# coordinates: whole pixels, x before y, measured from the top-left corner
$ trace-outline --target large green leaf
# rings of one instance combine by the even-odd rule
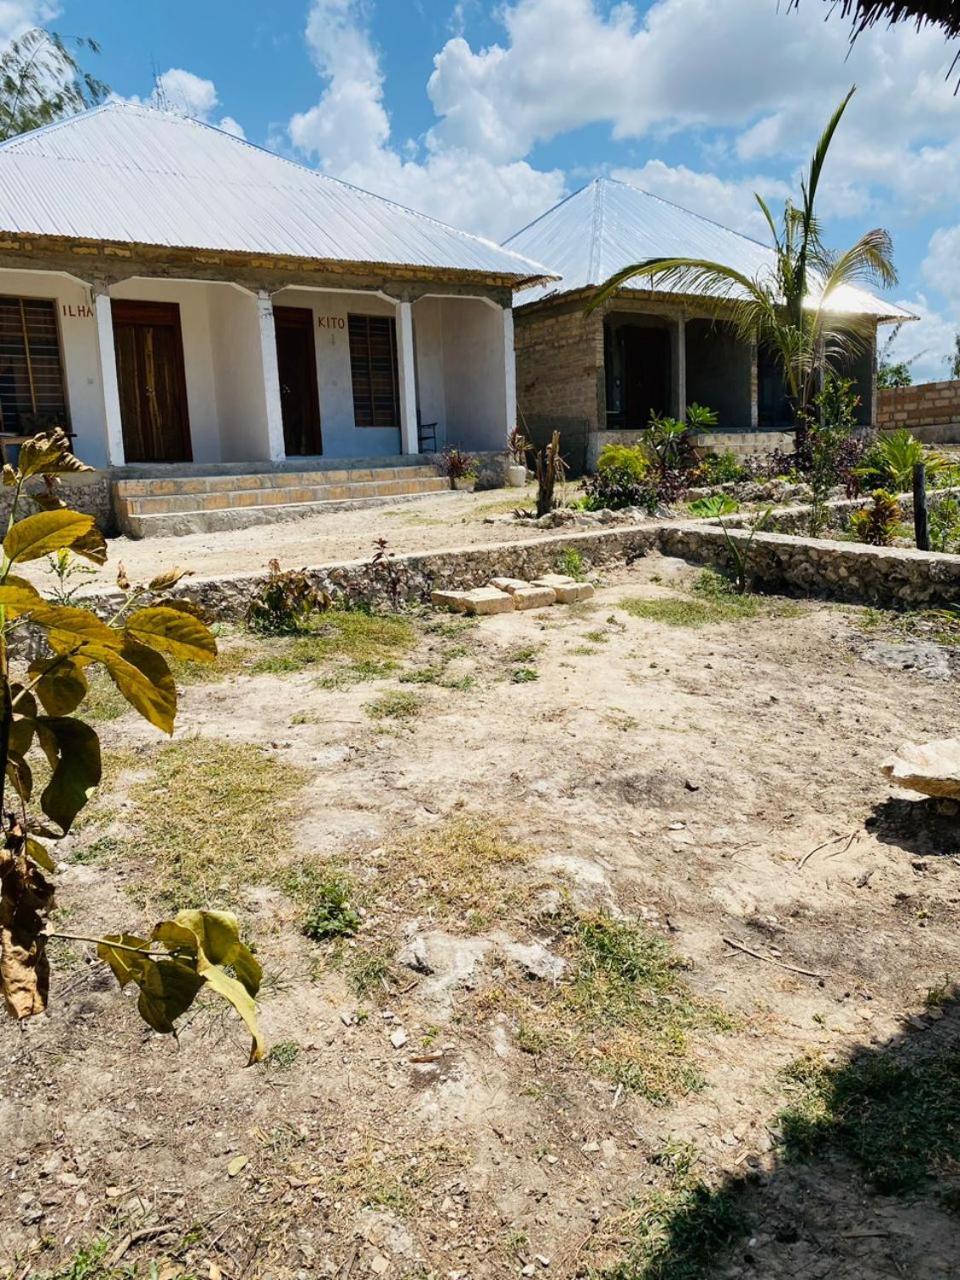
[[[30,612],[34,609],[43,605],[44,601],[34,587],[24,580],[8,577],[5,583],[0,586],[0,607],[4,608],[10,617]]]
[[[218,965],[205,963],[202,952],[198,961],[198,972],[201,978],[215,991],[233,1005],[250,1032],[252,1039],[248,1065],[263,1060],[267,1054],[267,1045],[259,1025],[255,1001],[241,982],[230,976]]]
[[[17,705],[16,712],[24,707],[24,714],[15,714],[10,727],[9,749],[18,753],[23,757],[28,752],[32,743],[35,731],[35,723],[36,707],[31,696],[25,694]]]
[[[117,650],[123,646],[124,640],[122,632],[110,627],[89,610],[75,606],[48,604],[44,602],[30,610],[31,620],[47,629],[51,645],[61,654],[90,643]]]
[[[19,521],[11,527],[3,541],[3,550],[11,562],[22,562],[36,559],[71,545],[88,534],[95,522],[92,516],[64,509],[40,512]]]
[[[167,663],[161,654],[126,637],[121,652],[98,645],[84,645],[82,656],[102,663],[124,698],[146,719],[164,732],[172,735],[177,703],[176,685]]]
[[[146,959],[132,954],[130,948],[148,951],[150,947],[150,942],[133,934],[107,935],[98,945],[97,950],[98,957],[110,967],[120,986],[125,987],[129,981],[136,981],[141,972]],[[119,944],[120,950],[110,944]]]
[[[239,928],[236,916],[228,912],[197,910],[185,910],[178,913],[173,923],[182,930],[188,930],[196,939],[198,948],[214,964],[231,967],[240,981],[251,995],[255,995],[259,989],[262,978],[262,970],[260,964],[239,937]]]
[[[99,739],[91,727],[78,719],[66,717],[38,717],[36,721],[38,740],[52,769],[51,777],[41,796],[40,804],[44,814],[59,825],[66,834],[77,814],[86,804],[90,790],[99,785],[102,770]]]
[[[165,605],[142,608],[130,615],[126,623],[127,632],[137,641],[181,659],[205,662],[213,661],[217,653],[216,641],[208,628],[191,614]]]
[[[144,1020],[156,1031],[166,1033],[175,1033],[175,1020],[187,1010],[204,983],[204,976],[188,965],[176,960],[161,959],[145,962],[141,975],[136,979],[141,990],[137,1008]]]
[[[31,679],[36,680],[35,691],[46,712],[52,716],[63,716],[71,714],[79,705],[87,694],[89,686],[80,664],[72,658],[61,658],[49,660],[38,660],[32,663],[28,670]]]

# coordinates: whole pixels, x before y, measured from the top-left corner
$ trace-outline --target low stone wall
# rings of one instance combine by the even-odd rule
[[[729,571],[734,565],[728,539],[744,550],[751,582],[759,589],[887,607],[947,605],[960,601],[960,556],[896,548],[877,548],[858,544],[796,537],[778,533],[756,533],[701,524],[661,526],[658,545],[664,553]]]
[[[881,430],[908,428],[927,443],[960,443],[960,379],[879,390],[877,398],[876,426]]]
[[[97,525],[107,534],[114,533],[116,526],[112,504],[111,486],[108,473],[100,471],[91,471],[72,474],[60,477],[61,495],[70,508],[95,517]],[[0,518],[5,526],[11,510],[13,492],[12,488],[0,487]],[[27,493],[44,491],[42,479],[30,479],[25,486]],[[21,514],[29,514],[35,507],[25,505]]]
[[[668,524],[651,522],[609,529],[531,538],[525,541],[395,557],[377,566],[368,560],[336,563],[306,570],[312,582],[345,602],[380,608],[428,602],[432,589],[460,589],[483,585],[496,575],[530,580],[558,569],[563,550],[578,551],[587,570],[626,565],[654,551],[726,570],[733,568],[728,538],[745,550],[752,579],[760,589],[890,607],[952,604],[960,601],[960,556],[882,548],[773,533],[757,533],[694,521]],[[173,593],[202,607],[210,618],[240,621],[269,578],[265,572],[183,580]],[[121,598],[117,590],[84,592],[83,602],[103,613],[114,611]]]

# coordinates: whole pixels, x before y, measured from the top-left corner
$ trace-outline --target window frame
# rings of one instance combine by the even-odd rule
[[[352,403],[355,428],[361,430],[400,430],[402,425],[401,418],[401,403],[399,383],[399,354],[396,316],[391,314],[360,312],[347,312],[348,353],[350,362]],[[370,338],[371,322],[384,322],[389,330],[393,402],[393,420],[389,422],[377,421],[377,411],[374,393],[374,379],[373,358]],[[371,422],[359,421],[357,389],[354,362],[354,326],[361,322],[365,328],[366,354],[366,375],[370,407]]]
[[[71,435],[71,413],[68,389],[62,321],[62,301],[56,296],[0,292],[0,307],[5,302],[14,302],[19,305],[21,334],[24,345],[24,354],[31,404],[30,409],[18,408],[18,416],[42,417],[51,415],[37,413],[37,398],[30,349],[27,333],[24,303],[45,303],[51,306],[53,314],[53,328],[55,332],[60,393],[60,397],[63,408],[63,421],[61,425],[66,433]],[[2,403],[0,403],[0,435],[21,435],[26,433],[21,430],[6,426]]]

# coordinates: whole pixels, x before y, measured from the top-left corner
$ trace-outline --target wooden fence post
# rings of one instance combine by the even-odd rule
[[[925,463],[916,463],[913,469],[913,508],[916,548],[928,552],[930,548],[926,484],[926,474]]]

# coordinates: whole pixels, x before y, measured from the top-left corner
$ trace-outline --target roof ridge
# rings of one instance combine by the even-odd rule
[[[595,190],[594,209],[591,233],[591,246],[588,270],[592,283],[600,283],[596,278],[600,272],[602,241],[604,230],[604,186],[602,178],[596,178],[594,182]]]
[[[617,185],[656,201],[671,208],[677,209],[688,215],[767,250],[773,252],[772,246],[709,217],[676,202],[621,179],[602,177],[596,181]]]
[[[564,197],[554,205],[547,209],[523,227],[519,228],[502,242],[501,247],[505,246],[528,230],[535,226],[541,221],[581,194],[594,184],[595,178]]]

